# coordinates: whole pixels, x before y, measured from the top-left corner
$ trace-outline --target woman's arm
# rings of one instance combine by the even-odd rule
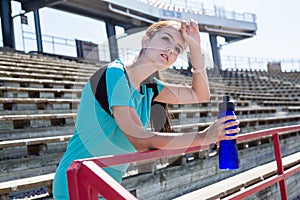
[[[182,22],[181,27],[181,31],[183,36],[189,47],[191,59],[191,63],[193,68],[192,79],[192,87],[184,87],[172,85],[166,85],[158,96],[155,100],[156,101],[173,104],[184,104],[205,102],[210,99],[210,94],[207,74],[206,71],[203,60],[200,43],[200,36],[198,24],[192,20],[189,22]]]
[[[234,118],[233,116],[229,116],[215,121],[209,127],[203,131],[199,132],[187,133],[161,133],[148,131],[144,129],[140,120],[134,108],[125,106],[114,106],[113,111],[115,119],[118,125],[125,134],[128,139],[135,148],[139,151],[147,150],[152,149],[171,149],[186,148],[196,146],[208,145],[224,139],[232,139],[235,137],[229,137],[225,136],[225,133],[236,132],[239,132],[239,128],[230,130],[225,132],[225,128],[228,127],[238,125],[238,121],[229,123],[225,125],[222,123],[225,121]]]

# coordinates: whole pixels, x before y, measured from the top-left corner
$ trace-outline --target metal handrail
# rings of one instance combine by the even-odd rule
[[[134,196],[105,172],[101,168],[112,166],[129,163],[155,159],[165,157],[180,155],[184,153],[190,153],[209,148],[206,146],[199,146],[185,149],[165,150],[153,150],[142,152],[138,152],[121,155],[114,155],[73,161],[67,172],[70,200],[89,199],[97,199],[99,194],[108,199],[120,199],[129,200],[127,199],[137,200]],[[300,131],[300,125],[281,127],[264,130],[253,132],[247,134],[239,135],[237,139],[238,142],[245,142],[251,140],[269,136],[273,137],[275,156],[278,169],[278,176],[269,180],[265,180],[264,183],[271,184],[280,183],[281,199],[287,199],[285,184],[285,179],[299,171],[300,171],[300,165],[295,169],[284,172],[280,148],[279,137],[279,133],[295,131]],[[243,195],[249,196],[251,194],[257,192],[257,188],[252,190],[248,189],[242,194],[238,193],[239,197],[232,197],[234,200]],[[266,188],[264,184],[263,186],[257,185],[259,190]]]

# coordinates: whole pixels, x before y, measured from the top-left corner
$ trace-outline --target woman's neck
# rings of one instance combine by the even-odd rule
[[[134,61],[131,63],[125,64],[126,71],[135,89],[139,90],[140,84],[146,79],[153,74],[157,70],[154,65],[154,64],[143,62],[142,61],[142,60],[138,58],[138,59]]]

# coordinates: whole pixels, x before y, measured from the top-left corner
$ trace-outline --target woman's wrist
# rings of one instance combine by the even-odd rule
[[[207,129],[203,130],[199,132],[197,132],[196,137],[196,141],[197,145],[195,146],[203,146],[207,145],[206,142],[207,144],[206,138],[207,140],[207,130],[205,130]]]
[[[201,68],[199,67],[200,68],[192,67],[191,72],[194,73],[200,73],[206,70],[206,68],[204,67]]]

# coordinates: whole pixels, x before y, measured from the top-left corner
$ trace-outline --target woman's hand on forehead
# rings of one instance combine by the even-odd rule
[[[181,30],[183,37],[188,44],[189,45],[200,45],[200,35],[198,23],[192,19],[189,21],[182,21],[181,24]]]

